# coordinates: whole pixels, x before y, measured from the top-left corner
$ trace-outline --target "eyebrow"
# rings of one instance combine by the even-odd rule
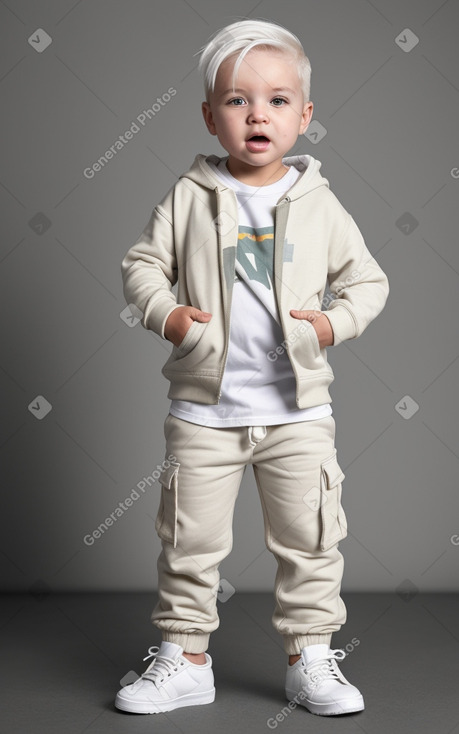
[[[286,92],[290,92],[291,94],[295,94],[294,90],[288,87],[279,87],[275,88],[272,88],[271,91],[273,93]],[[229,93],[237,93],[235,92],[241,93],[245,93],[245,90],[241,88],[235,88],[233,91],[233,88],[229,88],[223,92],[219,96],[220,98],[224,96]]]

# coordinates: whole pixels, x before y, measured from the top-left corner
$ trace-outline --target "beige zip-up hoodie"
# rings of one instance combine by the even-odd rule
[[[209,323],[193,322],[179,347],[174,346],[161,372],[170,382],[168,398],[218,405],[228,349],[232,293],[238,232],[238,207],[235,192],[215,176],[207,161],[220,162],[220,157],[198,154],[189,172],[184,173],[155,208],[140,238],[127,252],[121,264],[124,295],[128,304],[141,310],[141,325],[164,338],[164,327],[169,314],[178,306],[188,305],[213,314]],[[291,309],[325,310],[334,332],[334,345],[359,336],[384,307],[389,293],[388,279],[365,245],[362,235],[353,219],[330,190],[328,180],[319,173],[321,163],[308,154],[283,158],[285,165],[295,165],[302,173],[295,183],[279,200],[275,208],[274,259],[274,289],[284,340],[278,349],[286,349],[296,378],[296,404],[301,409],[332,401],[328,388],[334,377],[325,348],[321,349],[314,327],[309,322],[295,319],[289,313]],[[328,278],[330,296],[324,298]],[[176,296],[171,288],[177,283]]]

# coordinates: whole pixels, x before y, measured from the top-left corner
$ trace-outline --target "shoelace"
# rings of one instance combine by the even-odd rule
[[[311,688],[316,688],[318,684],[327,679],[340,679],[340,673],[335,660],[343,660],[346,656],[345,650],[340,649],[336,649],[334,650],[330,650],[328,654],[316,660],[312,661],[306,666],[305,675]]]
[[[159,648],[158,646],[153,646],[148,649],[148,655],[142,660],[146,661],[153,656],[153,660],[147,669],[141,676],[141,678],[147,679],[153,682],[155,685],[159,682],[164,682],[165,678],[170,676],[174,672],[178,670],[178,666],[183,666],[185,662],[164,656],[158,656]]]

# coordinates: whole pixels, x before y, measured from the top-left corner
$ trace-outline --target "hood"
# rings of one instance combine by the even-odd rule
[[[302,174],[288,191],[288,197],[292,201],[301,197],[307,193],[322,186],[329,188],[329,181],[320,174],[321,162],[315,159],[311,155],[305,154],[301,155],[289,156],[282,159],[284,164],[288,166],[295,166]],[[215,176],[213,170],[208,164],[210,162],[216,165],[224,158],[216,155],[208,155],[198,154],[189,170],[179,177],[189,179],[199,185],[209,189],[222,191],[228,188],[220,179]]]

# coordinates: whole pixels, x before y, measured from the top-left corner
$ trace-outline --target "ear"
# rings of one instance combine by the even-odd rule
[[[217,135],[217,133],[210,105],[208,102],[202,102],[202,111],[205,123],[210,134]]]
[[[302,113],[299,131],[299,134],[303,134],[307,128],[311,120],[313,112],[313,103],[310,101],[305,103]]]

